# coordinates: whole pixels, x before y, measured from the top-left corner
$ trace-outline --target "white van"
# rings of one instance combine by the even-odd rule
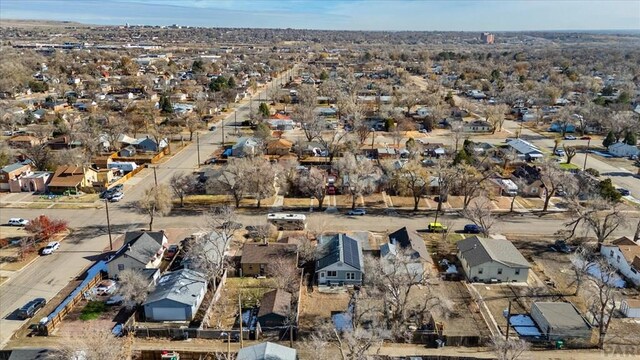
[[[26,226],[29,222],[30,221],[25,219],[19,218],[12,218],[8,220],[8,225],[13,226]]]

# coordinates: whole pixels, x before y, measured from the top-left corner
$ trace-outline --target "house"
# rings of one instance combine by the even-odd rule
[[[47,144],[50,149],[55,150],[69,149],[81,146],[82,144],[81,142],[76,140],[74,141],[71,140],[70,136],[66,135],[62,135],[50,140]]]
[[[136,155],[136,149],[133,145],[129,145],[119,150],[118,155],[121,157],[131,157]]]
[[[31,167],[29,163],[17,162],[12,164],[4,166],[0,170],[0,190],[5,191],[10,189],[10,182],[17,180],[24,176],[31,174]]]
[[[544,336],[549,340],[555,341],[556,340],[579,339],[589,340],[592,335],[592,330],[589,324],[580,314],[573,304],[566,302],[534,302],[531,308],[530,315]]]
[[[340,233],[326,239],[324,243],[320,244],[322,257],[316,261],[316,268],[315,273],[318,285],[361,285],[363,280],[364,270],[363,253],[359,242],[345,234]]]
[[[628,299],[623,299],[620,306],[620,310],[626,317],[631,318],[640,318],[640,299],[630,299],[626,298]]]
[[[143,304],[145,317],[147,321],[189,321],[193,319],[204,298],[207,288],[207,281],[204,274],[188,269],[175,270],[164,275],[159,279],[153,292],[148,295],[147,299]]]
[[[169,145],[167,139],[162,139],[158,142],[148,136],[145,137],[136,139],[136,140],[130,144],[135,147],[136,150],[148,152],[152,152],[156,153],[162,150]]]
[[[476,282],[490,282],[494,281],[509,282],[527,282],[530,265],[524,257],[510,241],[503,239],[495,239],[483,238],[476,236],[472,236],[457,242],[457,256],[469,280]]]
[[[543,157],[543,154],[539,148],[531,143],[525,140],[519,139],[511,139],[507,144],[507,149],[515,151],[518,157],[524,160],[533,160],[538,159]]]
[[[193,234],[193,236],[199,238],[199,241],[191,242],[186,247],[187,250],[180,264],[184,268],[198,270],[199,259],[206,259],[206,264],[219,264],[227,254],[228,248],[231,242],[223,233],[213,232]],[[194,257],[191,256],[194,254],[199,254]]]
[[[48,185],[48,190],[53,193],[63,193],[67,191],[76,193],[81,190],[85,190],[92,189],[94,184],[98,182],[97,172],[95,170],[88,167],[84,167],[71,165],[65,166],[64,165],[58,167],[58,168],[52,177]]]
[[[535,166],[525,165],[519,167],[512,172],[512,179],[521,179],[523,187],[519,189],[522,196],[527,197],[542,197],[544,194],[544,186],[541,180],[541,176],[540,169]]]
[[[463,132],[476,133],[484,133],[493,131],[493,126],[488,122],[484,120],[476,120],[469,122],[463,121],[463,125],[462,128]]]
[[[640,149],[636,146],[618,142],[613,144],[608,147],[608,152],[613,155],[617,157],[627,157],[640,156]]]
[[[292,294],[281,289],[277,289],[266,293],[261,299],[258,314],[258,321],[262,329],[282,327],[283,326],[287,326],[289,323],[291,312],[291,306]]]
[[[298,258],[296,246],[291,244],[271,243],[244,243],[240,262],[241,266],[241,276],[266,276],[268,269],[268,265],[276,259],[283,258],[290,262],[292,267],[297,267]]]
[[[420,282],[424,280],[424,266],[421,259],[418,254],[409,248],[404,248],[398,243],[389,242],[380,246],[380,259],[383,272],[388,275],[394,274],[401,275],[407,275],[409,279],[412,279],[413,281]],[[402,258],[398,259],[398,256],[405,256]]]
[[[389,242],[387,243],[396,245],[403,249],[408,250],[412,252],[414,257],[421,259],[421,261],[427,261],[430,257],[429,253],[426,247],[424,240],[420,237],[414,234],[410,234],[407,228],[403,227],[388,235]]]
[[[255,345],[247,346],[239,350],[235,360],[297,360],[297,350],[285,346],[270,342],[265,342]]]
[[[621,237],[608,243],[602,244],[600,251],[601,255],[606,258],[607,262],[614,267],[626,278],[637,286],[640,286],[640,246],[638,243],[627,237]]]
[[[518,187],[516,183],[510,179],[496,178],[492,178],[491,182],[496,184],[499,188],[500,190],[500,194],[498,195],[509,196],[516,196],[518,193],[519,188]]]
[[[36,171],[22,176],[9,182],[9,192],[46,192],[47,188],[47,185],[52,174],[46,171]]]
[[[257,155],[260,151],[260,146],[259,142],[255,139],[251,137],[242,137],[233,145],[231,153],[233,157],[242,157],[250,155]]]
[[[33,136],[27,135],[17,135],[10,138],[7,142],[11,147],[16,148],[28,148],[42,143],[42,141],[37,138]]]
[[[293,145],[293,143],[287,140],[283,139],[273,140],[268,142],[266,146],[266,154],[269,155],[280,155],[280,156],[289,154]]]
[[[168,239],[163,231],[134,231],[125,233],[125,236],[122,247],[118,249],[111,259],[107,262],[107,271],[110,278],[117,278],[120,272],[127,269],[135,269],[140,270],[158,267],[162,259],[162,255],[168,243]]]
[[[277,130],[284,131],[293,130],[295,127],[295,123],[293,120],[289,119],[268,119],[267,122],[272,130]]]

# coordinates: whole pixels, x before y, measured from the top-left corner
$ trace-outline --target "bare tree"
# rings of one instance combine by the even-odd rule
[[[567,223],[566,226],[572,226],[572,236],[580,223],[588,230],[593,231],[597,239],[598,244],[602,244],[615,230],[622,226],[623,228],[627,223],[627,219],[617,203],[613,203],[600,197],[597,197],[589,201],[585,202],[574,201],[569,205],[573,220]]]
[[[246,185],[244,185],[247,192],[254,195],[257,201],[257,207],[260,208],[262,200],[270,196],[274,195],[275,191],[276,169],[268,160],[263,157],[250,157],[240,160],[245,163],[244,165],[245,171],[240,174],[240,180]]]
[[[48,147],[46,143],[40,144],[35,144],[25,148],[19,150],[20,154],[24,156],[27,159],[31,161],[31,163],[37,170],[42,171],[47,170],[51,156],[51,152]]]
[[[174,194],[180,201],[180,207],[184,207],[184,200],[185,196],[192,192],[195,186],[195,179],[192,177],[184,173],[174,173],[170,179],[169,185]]]
[[[483,196],[478,198],[469,206],[462,211],[462,215],[480,227],[484,236],[488,236],[491,228],[496,222],[497,219],[493,216],[492,212],[494,205],[491,200]]]
[[[640,240],[640,220],[639,220],[637,225],[636,228],[634,235],[634,241],[636,241]]]
[[[234,200],[236,208],[238,208],[247,191],[246,184],[242,182],[242,177],[246,170],[245,161],[241,158],[230,158],[226,166],[221,171],[219,175],[213,178],[207,180],[206,186],[209,191],[214,191],[219,190],[232,196]]]
[[[473,166],[466,164],[458,164],[453,169],[456,174],[452,185],[453,189],[457,195],[463,195],[463,210],[467,208],[471,201],[482,194],[484,192],[483,183],[487,178],[487,175],[482,174]]]
[[[334,158],[338,153],[343,143],[347,138],[349,133],[338,129],[333,129],[325,132],[316,137],[316,141],[321,144],[324,149],[328,152],[329,160],[329,164],[332,164]]]
[[[414,204],[414,211],[418,211],[419,203],[423,196],[427,194],[428,182],[428,171],[418,162],[413,160],[406,163],[399,168],[392,171],[392,181],[391,181],[393,188],[403,194],[407,194],[413,197]]]
[[[524,340],[520,339],[504,339],[501,335],[496,335],[491,338],[491,341],[489,345],[491,349],[496,356],[498,360],[515,360],[520,358],[524,352],[528,350],[530,346],[530,344]]]
[[[576,288],[574,293],[576,297],[579,295],[583,285],[584,279],[588,276],[587,271],[590,265],[591,265],[589,257],[590,257],[590,252],[587,248],[583,246],[578,246],[570,256],[571,262],[573,266],[574,271]]]
[[[267,268],[267,274],[271,279],[274,288],[281,289],[293,294],[297,294],[300,282],[300,273],[295,262],[293,262],[291,257],[283,256],[278,256],[273,259],[270,259]]]
[[[65,337],[58,342],[56,347],[47,355],[47,359],[54,360],[69,360],[90,359],[94,360],[129,359],[131,358],[131,351],[128,345],[129,340],[125,338],[117,338],[108,330],[97,330],[94,328],[82,330],[82,337],[73,337],[69,336]]]
[[[543,211],[547,211],[550,199],[554,196],[556,192],[560,187],[565,188],[570,188],[575,187],[576,182],[575,178],[569,173],[560,169],[556,163],[548,159],[540,163],[540,179],[544,187],[544,202]]]
[[[347,153],[337,161],[337,167],[341,174],[348,179],[348,183],[342,185],[346,185],[349,192],[352,196],[352,209],[354,209],[356,204],[356,198],[367,194],[373,191],[378,178],[375,167],[374,167],[372,162],[367,159],[358,159],[353,153]]]
[[[146,301],[149,292],[153,291],[153,285],[149,283],[149,279],[138,270],[130,269],[126,269],[118,274],[119,285],[118,290],[118,294],[122,296],[124,300],[124,304],[127,308],[132,309]]]
[[[299,176],[297,179],[298,183],[298,187],[301,192],[316,199],[318,201],[318,205],[319,209],[323,208],[324,199],[325,199],[327,191],[327,181],[325,172],[313,166],[309,171],[309,173],[303,176]]]
[[[341,360],[364,360],[368,358],[368,352],[374,349],[378,349],[382,346],[383,340],[386,335],[387,331],[378,326],[371,326],[368,330],[361,327],[348,330],[339,331],[330,323],[326,323],[316,326],[315,331],[311,336],[311,344],[307,343],[306,347],[318,347],[319,344],[330,344],[336,347],[339,351]]]
[[[153,224],[155,216],[162,216],[166,215],[171,211],[172,205],[171,194],[169,188],[165,185],[158,185],[145,190],[141,199],[136,204],[136,208],[139,212],[149,216],[149,231],[153,231]]]
[[[571,164],[572,159],[574,158],[577,152],[576,153],[576,148],[572,146],[566,147],[568,146],[564,146],[564,149],[567,161],[566,162],[567,164]]]
[[[588,279],[593,286],[591,296],[587,296],[587,301],[588,313],[592,318],[594,323],[598,328],[598,344],[599,348],[603,348],[607,332],[611,321],[619,306],[619,295],[616,290],[613,283],[618,277],[616,269],[601,258],[593,264],[600,269],[594,274],[589,274]]]

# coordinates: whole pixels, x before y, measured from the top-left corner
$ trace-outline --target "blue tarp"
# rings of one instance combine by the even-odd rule
[[[94,278],[100,274],[100,272],[107,269],[106,261],[102,260],[93,265],[92,267],[87,270],[85,279],[70,294],[60,303],[56,309],[47,316],[48,320],[45,324],[47,323],[66,307],[68,303],[72,301],[82,289],[84,289],[89,282]]]
[[[224,151],[222,155],[225,157],[230,157],[232,154],[232,149],[230,148]]]
[[[511,325],[520,336],[532,337],[536,337],[541,336],[541,334],[531,317],[527,315],[513,315],[509,318],[509,322]]]

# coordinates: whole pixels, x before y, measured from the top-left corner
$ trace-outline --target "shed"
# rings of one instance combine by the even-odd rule
[[[204,275],[196,271],[188,269],[182,269],[177,271],[171,272],[163,276],[159,279],[155,289],[148,297],[145,303],[143,304],[145,316],[148,321],[189,321],[193,319],[203,299],[207,289],[207,281]]]
[[[631,318],[640,318],[640,299],[625,299],[621,301],[620,310],[626,317]]]
[[[542,334],[549,340],[584,339],[590,339],[592,334],[591,327],[574,306],[573,304],[566,302],[536,302],[532,304],[531,312],[531,316],[540,329]]]
[[[258,321],[262,329],[285,326],[287,325],[287,321],[290,315],[292,294],[281,289],[276,289],[265,294],[261,300],[258,315]]]
[[[297,352],[296,350],[285,346],[270,342],[265,342],[258,344],[245,347],[239,350],[237,355],[236,360],[297,360]]]

